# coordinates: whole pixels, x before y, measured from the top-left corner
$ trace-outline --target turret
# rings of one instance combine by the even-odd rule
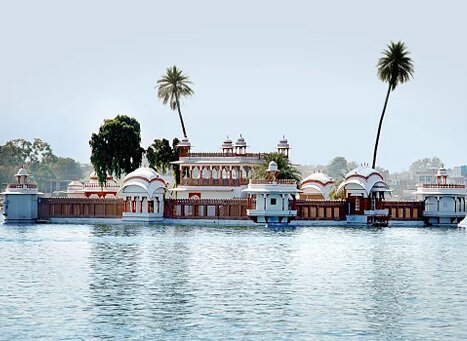
[[[231,155],[233,154],[233,144],[232,139],[231,141],[227,135],[226,141],[225,139],[222,145],[222,151],[224,154]]]
[[[190,141],[186,138],[183,138],[181,141],[177,146],[179,153],[179,157],[184,157],[188,156],[191,150],[191,145]]]
[[[288,141],[285,137],[285,134],[282,139],[279,142],[277,146],[277,149],[278,153],[279,153],[287,157],[287,158],[289,157],[289,153],[290,147],[288,143]]]
[[[240,137],[237,140],[235,144],[235,153],[239,155],[245,155],[246,153],[246,149],[247,145],[245,140],[240,133]]]
[[[15,175],[16,179],[16,183],[8,184],[5,192],[1,193],[4,197],[3,215],[5,216],[5,223],[35,223],[38,217],[38,189],[36,184],[29,184],[27,179],[29,175],[25,169],[22,166]]]
[[[438,186],[439,185],[443,185],[447,184],[447,180],[448,174],[446,169],[445,169],[443,165],[438,171],[436,177]]]
[[[26,185],[27,183],[27,178],[29,175],[26,170],[22,167],[18,170],[18,171],[16,175],[15,175],[17,182],[15,182],[19,185]]]

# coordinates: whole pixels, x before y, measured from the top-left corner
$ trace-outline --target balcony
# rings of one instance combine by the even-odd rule
[[[37,184],[18,184],[14,183],[16,184],[8,184],[7,189],[38,189]]]
[[[236,187],[244,185],[246,186],[248,183],[248,179],[209,179],[201,178],[197,179],[185,178],[186,179],[181,179],[180,185],[185,186],[219,186]]]
[[[464,189],[466,188],[465,185],[459,184],[423,184],[417,186],[419,187],[431,189],[440,189],[438,188],[447,189]]]
[[[296,185],[296,181],[292,179],[281,179],[275,180],[255,179],[251,179],[250,182],[250,184],[279,184],[292,185]]]
[[[218,152],[220,153],[212,152],[206,152],[204,153],[190,153],[186,156],[188,157],[209,158],[214,158],[214,157],[218,158],[229,157],[243,157],[259,159],[259,160],[263,159],[266,154],[262,153],[246,153],[242,154],[232,153],[224,153]]]

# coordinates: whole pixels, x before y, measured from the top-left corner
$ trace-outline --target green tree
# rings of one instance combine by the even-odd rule
[[[187,138],[187,135],[180,107],[180,99],[183,97],[193,96],[194,92],[190,87],[191,82],[187,76],[183,74],[183,71],[175,66],[167,68],[166,74],[162,76],[162,78],[157,81],[158,97],[164,105],[169,104],[172,110],[178,110],[179,117],[184,137]]]
[[[374,149],[372,167],[374,169],[376,165],[377,152],[382,125],[390,93],[400,84],[403,84],[413,78],[414,68],[412,59],[408,56],[410,53],[403,42],[399,42],[395,43],[391,41],[386,50],[383,51],[383,55],[379,60],[377,66],[377,73],[380,80],[388,83],[388,88],[387,93],[379,123],[377,133]]]
[[[15,182],[14,175],[19,167],[23,166],[31,173],[31,181],[37,182],[40,191],[46,191],[47,185],[50,180],[65,180],[80,179],[82,176],[81,164],[70,158],[64,158],[55,156],[50,145],[40,139],[36,138],[32,142],[22,139],[16,139],[8,141],[5,145],[0,146],[0,184]]]
[[[112,119],[106,119],[99,129],[99,133],[93,133],[89,142],[91,149],[91,162],[99,179],[99,183],[104,183],[107,175],[112,175],[118,178],[124,173],[129,173],[141,166],[144,150],[140,145],[141,141],[140,132],[140,125],[136,119],[123,115],[119,115]]]
[[[280,153],[271,153],[265,155],[262,163],[254,167],[252,177],[255,179],[262,179],[266,178],[267,174],[267,170],[270,162],[273,161],[277,163],[279,172],[278,179],[295,179],[298,183],[301,179],[300,173],[296,167],[292,165],[287,157]]]
[[[416,173],[417,171],[435,168],[441,168],[443,164],[441,160],[437,157],[432,157],[434,158],[426,158],[420,159],[412,163],[409,168],[411,173]]]
[[[167,139],[163,138],[164,139],[155,139],[153,143],[147,148],[146,154],[150,167],[154,168],[158,172],[166,173],[172,170],[175,179],[175,183],[178,185],[180,180],[179,167],[180,166],[171,164],[171,162],[179,160],[178,147],[179,140],[175,137],[172,142],[172,147]]]
[[[348,171],[349,171],[349,165],[346,159],[343,157],[337,156],[339,157],[336,157],[330,161],[326,168],[327,169],[327,173],[331,178],[336,179],[343,179]]]

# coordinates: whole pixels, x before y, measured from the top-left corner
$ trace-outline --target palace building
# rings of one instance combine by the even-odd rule
[[[180,171],[180,182],[178,186],[169,190],[174,198],[183,199],[229,199],[246,198],[246,193],[242,192],[247,186],[252,175],[253,168],[262,163],[266,153],[252,153],[247,150],[248,147],[244,137],[241,134],[238,139],[234,142],[227,137],[223,142],[221,146],[221,152],[207,152],[195,153],[191,152],[191,144],[187,139],[183,139],[178,146],[179,148],[179,160],[171,163],[178,166]],[[282,154],[288,157],[290,148],[287,140],[284,136],[279,142],[277,146],[277,152]]]
[[[465,184],[454,184],[449,182],[447,170],[443,167],[441,167],[436,174],[436,183],[422,183],[417,185],[417,189],[414,193],[416,200],[424,202],[425,209],[423,215],[427,223],[431,225],[456,224],[460,222],[466,215],[466,202],[465,198],[467,194],[467,190]]]
[[[93,171],[89,177],[89,181],[84,182],[84,183],[77,180],[71,181],[68,185],[66,193],[65,193],[67,197],[72,198],[99,198],[112,197],[116,197],[119,187],[120,187],[110,174],[108,175],[104,184],[100,184],[98,180],[97,174]]]

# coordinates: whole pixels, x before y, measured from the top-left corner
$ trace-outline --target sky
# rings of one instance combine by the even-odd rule
[[[8,1],[0,0],[0,145],[13,138],[40,138],[51,144],[55,154],[89,162],[90,150],[88,142],[92,133],[97,132],[104,119],[125,113],[139,120],[142,131],[142,146],[146,148],[155,138],[182,136],[178,115],[156,98],[155,84],[169,66],[176,65],[193,80],[194,96],[182,101],[182,111],[189,138],[196,152],[218,151],[226,135],[234,140],[242,133],[251,151],[266,152],[275,150],[278,140],[285,134],[291,145],[291,160],[299,164],[327,164],[334,156],[343,156],[349,160],[371,163],[374,141],[387,87],[376,75],[376,62],[390,41],[404,41],[411,53],[415,68],[414,80],[400,86],[391,94],[382,130],[377,165],[392,171],[407,169],[412,162],[423,157],[438,156],[450,167],[467,163],[465,149],[467,118],[467,46],[465,42],[467,2],[463,1],[300,1],[202,1]]]

